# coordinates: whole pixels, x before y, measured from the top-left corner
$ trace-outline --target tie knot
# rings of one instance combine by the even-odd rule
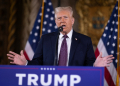
[[[66,35],[62,36],[65,38],[68,38],[68,36]]]

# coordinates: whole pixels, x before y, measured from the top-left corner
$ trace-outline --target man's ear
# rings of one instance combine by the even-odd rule
[[[74,24],[75,20],[73,16],[72,20],[72,24]]]

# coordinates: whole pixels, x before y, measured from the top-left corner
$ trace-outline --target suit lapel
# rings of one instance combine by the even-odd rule
[[[80,41],[77,36],[78,36],[76,32],[74,31],[73,30],[72,41],[70,51],[69,61],[68,65],[70,65],[71,62],[74,57],[73,57],[78,44],[79,44],[79,40]]]
[[[52,48],[53,58],[55,58],[55,55],[56,51],[55,53],[56,45],[57,37],[58,33],[54,33],[51,37],[51,48],[52,46],[51,50]]]

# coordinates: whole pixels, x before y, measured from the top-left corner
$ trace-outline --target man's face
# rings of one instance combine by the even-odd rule
[[[61,11],[57,13],[55,17],[55,21],[58,28],[59,27],[63,25],[64,25],[63,28],[62,34],[63,33],[65,33],[66,34],[70,32],[74,23],[74,18],[72,17],[70,12],[68,11]]]

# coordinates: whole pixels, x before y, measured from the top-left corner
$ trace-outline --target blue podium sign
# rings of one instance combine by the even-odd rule
[[[25,66],[7,65],[1,65],[0,68],[0,86],[103,86],[104,76],[104,68],[100,67],[78,67],[72,66],[72,67],[48,66]]]

